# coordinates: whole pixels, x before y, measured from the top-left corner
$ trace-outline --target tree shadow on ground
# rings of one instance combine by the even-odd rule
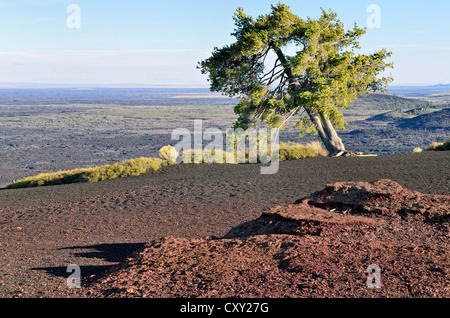
[[[73,259],[72,264],[80,265],[80,274],[83,285],[88,285],[101,277],[110,270],[117,266],[117,264],[124,260],[138,250],[145,246],[145,243],[116,243],[112,244],[100,244],[84,246],[74,246],[61,248],[61,250],[81,250],[73,253]],[[32,270],[43,271],[54,276],[67,278],[74,273],[73,271],[68,269],[69,264],[64,266],[48,267],[32,268]],[[80,259],[78,264],[77,262],[77,258],[94,258],[103,260],[105,262],[114,263],[116,264],[104,265],[83,265],[84,260]]]

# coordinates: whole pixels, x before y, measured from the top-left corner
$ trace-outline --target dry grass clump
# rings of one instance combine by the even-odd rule
[[[313,142],[306,145],[293,142],[279,143],[279,161],[292,160],[317,157],[320,156],[328,156],[328,152],[323,148],[320,142]],[[233,154],[225,151],[213,149],[212,151],[199,150],[197,151],[184,152],[180,153],[180,157],[187,158],[182,162],[203,163],[242,163],[238,160],[238,156],[237,152]],[[245,147],[245,152],[242,156],[245,163],[250,163],[249,152],[249,148]],[[259,154],[256,159],[256,162],[260,163]],[[271,154],[269,146],[268,153],[269,159]]]
[[[429,146],[428,150],[431,151],[449,151],[450,149],[450,140],[447,141],[443,143],[440,143],[434,142]]]
[[[157,157],[165,163],[169,165],[175,164],[175,161],[179,155],[176,149],[172,146],[168,145],[161,148]]]
[[[87,172],[87,178],[89,182],[95,182],[131,176],[137,176],[152,170],[156,171],[160,169],[162,161],[154,158],[143,158],[132,159],[121,163],[116,163],[112,165],[105,165],[100,167],[92,168]]]
[[[174,147],[170,146],[166,146],[160,149],[160,150],[157,158],[139,158],[121,162],[110,165],[109,164],[98,167],[93,167],[39,174],[16,181],[7,186],[8,189],[54,185],[82,182],[90,182],[92,183],[101,181],[140,175],[152,171],[158,171],[162,166],[175,164],[178,157],[186,155],[191,158],[191,162],[200,163],[225,163],[230,162],[230,158],[234,159],[233,163],[238,163],[237,154],[231,154],[221,150],[214,149],[210,151],[200,151],[200,153],[192,151],[187,153],[178,153]],[[289,143],[280,143],[279,148],[279,161],[321,156],[326,156],[327,152],[318,141],[305,145],[291,142]],[[249,163],[248,149],[246,147],[245,163]]]
[[[39,174],[40,175],[25,178],[14,182],[6,187],[10,189],[17,188],[32,187],[63,184],[82,182],[94,182],[131,176],[137,176],[152,170],[156,171],[160,169],[163,160],[152,158],[139,158],[109,165],[105,165],[98,167],[93,167]]]
[[[313,142],[306,145],[299,144],[299,143],[290,142],[288,143],[280,143],[279,149],[280,155],[280,161],[289,160],[294,160],[298,159],[314,157],[323,156],[327,156],[328,152],[323,148],[320,142]]]
[[[6,187],[8,189],[43,186],[46,185],[55,185],[60,184],[73,183],[82,181],[87,180],[87,175],[92,168],[88,168],[86,169],[78,169],[65,171],[61,171],[49,173],[43,173],[38,175],[25,178],[21,180],[15,181]]]
[[[213,149],[211,150],[198,150],[182,151],[179,155],[182,163],[194,163],[198,164],[203,163],[214,163],[218,164],[227,163],[231,163],[227,161],[227,157],[232,158],[236,158],[236,156],[225,151],[217,149]],[[234,160],[233,164],[236,161]]]

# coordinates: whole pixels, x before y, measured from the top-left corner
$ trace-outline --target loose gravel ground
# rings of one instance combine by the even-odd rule
[[[381,179],[389,179],[399,183],[405,188],[429,194],[449,194],[450,176],[450,152],[425,152],[424,153],[358,158],[319,158],[282,162],[278,173],[271,175],[260,175],[260,165],[181,165],[166,167],[159,171],[137,177],[108,181],[92,184],[87,183],[14,190],[0,190],[0,287],[0,297],[79,297],[77,292],[66,287],[66,278],[70,275],[65,271],[70,264],[80,265],[82,279],[84,283],[112,268],[150,241],[168,237],[199,239],[209,236],[221,237],[237,226],[255,219],[277,205],[288,205],[321,189],[330,183],[348,181],[364,181],[371,182]]]

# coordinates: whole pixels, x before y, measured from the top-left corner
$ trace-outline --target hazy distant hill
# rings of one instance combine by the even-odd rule
[[[390,111],[377,115],[373,116],[365,120],[369,121],[373,121],[390,122],[395,122],[400,120],[404,118],[406,114],[403,111],[399,110],[392,110],[394,111]]]
[[[433,103],[419,100],[406,98],[388,94],[374,93],[360,96],[356,102],[350,105],[349,108],[355,109],[366,110],[404,110],[416,108],[431,108],[435,107]]]
[[[420,115],[413,118],[403,119],[397,123],[397,127],[401,128],[416,129],[425,129],[429,130],[442,129],[450,131],[450,108],[447,108],[440,111],[438,111],[427,114]]]
[[[413,118],[417,116],[431,113],[436,111],[435,109],[419,107],[420,108],[414,108],[404,111],[406,110],[401,109],[389,111],[373,116],[365,120],[370,121],[391,122],[395,122],[410,118]]]

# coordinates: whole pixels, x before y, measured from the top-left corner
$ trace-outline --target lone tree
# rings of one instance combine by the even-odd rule
[[[298,120],[295,126],[300,129],[302,135],[311,132],[317,133],[331,156],[340,156],[348,153],[335,128],[345,129],[346,122],[341,112],[360,95],[373,91],[385,92],[393,77],[379,77],[380,73],[393,64],[385,62],[392,54],[384,49],[369,55],[358,54],[354,51],[360,48],[358,39],[367,32],[355,24],[354,29],[346,31],[334,12],[322,10],[322,16],[316,20],[309,18],[304,20],[293,14],[288,6],[280,3],[272,8],[271,14],[259,16],[256,20],[244,14],[243,8],[239,8],[234,16],[236,28],[232,35],[236,38],[235,42],[220,49],[214,48],[212,56],[198,64],[203,74],[209,74],[210,89],[232,97],[242,98],[233,111],[239,116],[233,127],[247,129],[266,122],[271,128],[283,129],[289,119],[298,115]]]

